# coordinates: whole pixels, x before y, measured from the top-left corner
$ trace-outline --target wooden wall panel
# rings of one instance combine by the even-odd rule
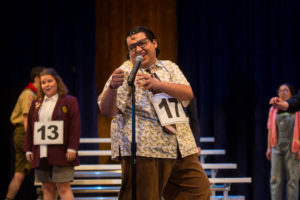
[[[132,0],[96,0],[96,57],[97,79],[97,94],[101,93],[105,83],[115,68],[121,65],[126,59],[125,36],[128,30],[136,26],[140,25],[149,27],[154,33],[159,43],[159,47],[161,51],[159,55],[159,59],[167,59],[176,62],[177,56],[177,35],[176,12],[176,0],[154,0],[150,1]],[[98,133],[99,137],[109,137],[110,131],[110,119],[104,118],[99,111],[98,118]],[[101,158],[100,163],[111,163],[110,158]],[[109,149],[110,145],[100,145],[100,149]]]

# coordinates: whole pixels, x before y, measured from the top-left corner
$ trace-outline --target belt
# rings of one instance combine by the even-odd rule
[[[15,124],[15,127],[19,127],[23,126],[24,128],[24,124],[22,123],[19,123]]]

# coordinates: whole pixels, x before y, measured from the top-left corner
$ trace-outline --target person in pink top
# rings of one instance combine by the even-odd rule
[[[296,113],[279,110],[275,107],[271,106],[269,113],[267,126],[268,130],[268,146],[266,154],[267,159],[271,162],[271,173],[270,182],[271,196],[272,200],[279,200],[283,199],[283,189],[284,181],[286,181],[286,200],[298,200],[299,186],[299,168],[298,170],[300,156],[299,145],[300,110]],[[288,83],[283,83],[285,84],[281,84],[278,90],[278,97],[281,101],[285,101],[291,98],[295,93],[292,85]]]

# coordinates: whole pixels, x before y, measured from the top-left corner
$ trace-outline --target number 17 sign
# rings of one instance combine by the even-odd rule
[[[182,123],[188,122],[189,119],[187,118],[182,105],[177,99],[162,93],[158,94],[155,94],[152,98],[152,103],[155,109],[156,113],[157,114],[161,124],[163,126],[171,124]]]
[[[34,123],[34,145],[49,144],[63,144],[63,122],[62,120],[59,120],[55,121],[39,121]]]

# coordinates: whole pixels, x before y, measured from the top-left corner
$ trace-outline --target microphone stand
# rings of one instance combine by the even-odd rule
[[[132,161],[131,159],[132,169],[132,200],[136,200],[136,150],[137,146],[136,141],[136,134],[135,127],[136,129],[135,123],[136,125],[135,118],[135,86],[134,81],[131,86],[132,90],[132,136],[131,149]]]
[[[136,200],[136,152],[137,148],[136,139],[136,134],[135,127],[136,129],[135,114],[135,87],[134,80],[135,82],[135,77],[142,61],[143,61],[143,57],[141,55],[136,57],[136,61],[127,81],[128,85],[131,86],[132,96],[132,134],[131,149],[132,163],[131,161],[132,173],[132,200]]]

